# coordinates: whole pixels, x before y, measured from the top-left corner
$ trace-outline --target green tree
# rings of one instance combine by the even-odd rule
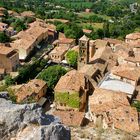
[[[40,74],[39,79],[41,79],[47,82],[48,87],[52,89],[54,88],[58,81],[61,77],[62,76],[67,73],[66,68],[65,70],[62,66],[56,65],[55,66],[51,66],[46,69]]]
[[[13,78],[9,75],[7,75],[6,77],[5,75],[4,81],[5,79],[5,83],[8,87],[9,86],[14,84],[14,82]]]
[[[81,26],[80,26],[75,23],[70,23],[69,25],[65,26],[64,32],[66,37],[71,38],[77,39],[81,37],[83,35],[83,31]]]
[[[66,25],[64,24],[59,24],[56,26],[56,30],[60,32],[64,32],[64,29]]]
[[[78,53],[76,51],[72,50],[71,50],[67,52],[66,57],[67,62],[72,66],[76,68],[77,68],[77,67]]]
[[[25,30],[27,27],[25,23],[24,19],[16,19],[15,22],[14,22],[10,25],[18,32],[22,30]]]
[[[0,43],[5,43],[10,41],[10,39],[4,32],[0,32]]]
[[[109,25],[110,27],[109,22],[105,22],[103,25],[104,37],[110,37],[109,27]]]
[[[101,38],[105,37],[104,36],[104,32],[103,29],[100,29],[100,27],[97,31],[98,36]]]

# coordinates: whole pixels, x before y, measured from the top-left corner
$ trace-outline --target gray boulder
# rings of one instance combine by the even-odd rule
[[[24,140],[69,140],[70,138],[70,130],[69,128],[64,126],[52,115],[46,115],[42,110],[37,104],[28,104],[20,105],[14,104],[10,101],[2,98],[0,98],[0,139],[3,140],[7,140],[11,138],[15,138],[16,140],[20,140],[18,137],[18,136],[23,134],[24,132]],[[29,130],[31,131],[26,131],[28,128],[33,128]],[[29,134],[26,132],[30,132]],[[22,138],[23,136],[19,137]]]

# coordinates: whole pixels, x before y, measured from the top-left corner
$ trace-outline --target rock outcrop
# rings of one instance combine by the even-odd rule
[[[14,104],[10,101],[2,98],[0,98],[0,139],[3,140],[7,140],[11,139],[18,140],[69,140],[70,138],[70,129],[67,127],[63,125],[52,115],[46,115],[42,110],[37,104],[28,104],[20,105]]]

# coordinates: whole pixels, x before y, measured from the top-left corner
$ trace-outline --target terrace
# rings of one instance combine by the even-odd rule
[[[98,84],[98,88],[99,87],[103,89],[107,89],[110,90],[123,92],[128,94],[128,95],[132,96],[132,94],[133,94],[135,90],[135,86],[129,83],[125,82],[121,80],[116,79],[109,74],[107,75],[106,75],[104,79]]]

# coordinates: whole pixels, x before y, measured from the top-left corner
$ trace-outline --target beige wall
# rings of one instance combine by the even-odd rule
[[[47,85],[45,85],[39,92],[36,97],[37,102],[41,97],[45,96],[45,95],[47,91]]]
[[[48,33],[47,32],[43,33],[39,36],[38,37],[35,42],[32,42],[32,43],[27,49],[25,45],[25,48],[21,47],[23,48],[18,48],[19,54],[19,59],[21,60],[25,60],[27,56],[29,56],[33,49],[43,40],[48,38]]]
[[[26,58],[28,55],[28,51],[27,50],[23,48],[19,48],[18,51],[19,49],[19,59],[22,60],[26,59]]]
[[[55,52],[55,54],[51,54],[49,55],[50,59],[54,61],[54,62],[58,62],[58,63],[62,61],[64,57],[64,53],[63,55],[56,54]]]
[[[94,55],[96,51],[95,47],[93,46],[92,45],[89,49],[90,57],[89,55],[90,59],[89,57],[90,60]]]
[[[13,71],[17,71],[16,70],[19,64],[19,56],[17,52],[12,55],[13,56],[8,57],[5,55],[1,55],[0,53],[0,66],[1,68],[5,68],[7,74],[8,73],[9,73]]]

